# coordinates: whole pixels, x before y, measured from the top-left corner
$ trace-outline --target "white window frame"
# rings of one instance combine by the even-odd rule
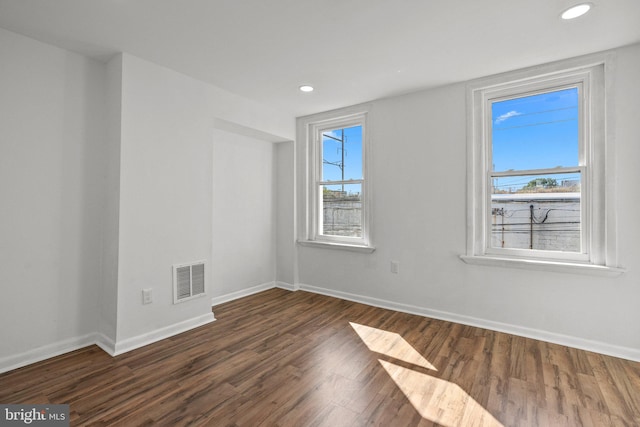
[[[606,274],[619,274],[622,270],[616,267],[614,194],[613,155],[606,126],[607,103],[606,90],[606,70],[613,58],[592,56],[585,58],[567,61],[482,79],[470,83],[467,88],[467,146],[468,150],[467,211],[467,253],[461,257],[466,263],[526,268],[543,268],[559,271],[600,271]],[[490,186],[491,178],[501,174],[491,171],[491,132],[492,125],[491,104],[504,99],[515,98],[563,89],[577,86],[580,99],[579,118],[579,165],[574,168],[565,168],[559,171],[579,171],[581,175],[581,249],[580,253],[491,247],[491,191]],[[557,173],[559,169],[541,169],[532,171],[517,171],[518,175],[532,175],[546,173]]]
[[[298,242],[305,246],[319,246],[365,252],[372,252],[374,248],[371,242],[370,226],[371,222],[371,186],[369,177],[370,173],[370,154],[368,115],[368,108],[363,108],[355,110],[352,109],[315,115],[299,120],[299,128],[305,140],[303,155],[306,157],[306,195],[305,199],[306,223]],[[321,180],[322,172],[322,133],[331,130],[345,128],[362,125],[362,179],[326,182]],[[321,234],[323,217],[322,206],[322,186],[328,184],[361,184],[362,212],[362,237],[356,237]]]

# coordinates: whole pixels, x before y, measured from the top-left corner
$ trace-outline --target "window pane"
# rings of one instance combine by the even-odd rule
[[[340,181],[356,179],[362,179],[363,175],[362,170],[362,126],[355,126],[353,127],[343,128],[322,132],[322,181]]]
[[[556,174],[502,177],[492,179],[491,210],[491,231],[490,248],[506,248],[574,252],[581,252],[581,181],[579,173]]]
[[[494,171],[525,170],[577,166],[579,161],[578,152],[579,125],[578,116],[578,88],[562,90],[518,98],[492,103],[492,165]]]
[[[343,185],[321,185],[322,195],[322,204],[323,226],[320,234],[338,236],[362,237],[362,201],[361,184],[347,184]]]

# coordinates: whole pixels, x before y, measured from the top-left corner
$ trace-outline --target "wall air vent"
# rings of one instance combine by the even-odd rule
[[[205,295],[205,262],[203,261],[193,263],[173,265],[174,304],[186,301],[199,296]]]

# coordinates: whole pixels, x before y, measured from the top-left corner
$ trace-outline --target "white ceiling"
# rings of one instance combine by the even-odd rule
[[[561,21],[559,13],[580,0],[83,0],[0,0],[0,27],[103,60],[117,52],[124,51],[298,116],[542,63],[640,42],[640,0],[592,0],[595,6],[589,14],[573,21]],[[309,83],[317,89],[309,94],[300,93],[297,86]]]

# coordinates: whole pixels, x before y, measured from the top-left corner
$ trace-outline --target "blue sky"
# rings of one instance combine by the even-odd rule
[[[356,126],[354,127],[344,128],[344,137],[345,141],[344,148],[344,160],[345,180],[354,179],[362,179],[362,126]],[[342,160],[342,144],[338,141],[323,136],[323,180],[328,181],[335,181],[342,180],[341,169],[336,164],[340,164]],[[342,138],[341,128],[330,132],[324,132],[325,135],[330,135],[336,138]],[[325,162],[330,162],[335,164],[329,164]]]
[[[492,103],[492,126],[493,162],[495,171],[549,168],[560,166],[578,166],[578,94],[576,88],[563,90]]]
[[[492,160],[494,171],[525,170],[548,168],[577,166],[579,161],[578,154],[578,91],[575,87],[562,90],[496,102],[492,103]],[[573,173],[572,177],[565,175],[555,179],[578,179],[577,175]],[[513,178],[513,185],[529,177]]]

